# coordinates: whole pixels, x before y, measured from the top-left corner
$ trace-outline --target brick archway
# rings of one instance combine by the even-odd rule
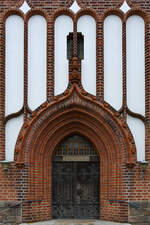
[[[133,142],[132,137],[126,125],[116,112],[112,112],[107,105],[103,105],[99,103],[92,97],[84,96],[84,93],[74,84],[69,93],[66,93],[65,96],[56,98],[51,104],[43,104],[43,108],[34,114],[32,118],[27,122],[24,125],[20,133],[17,144],[18,148],[16,151],[16,159],[18,164],[24,163],[26,168],[28,188],[24,198],[28,199],[41,199],[43,203],[40,208],[44,220],[51,218],[51,175],[52,167],[51,158],[58,144],[66,137],[74,133],[82,135],[88,138],[95,147],[100,157],[101,165],[101,173],[100,177],[101,183],[100,197],[101,213],[100,217],[109,219],[109,213],[110,207],[117,220],[118,220],[117,216],[120,215],[121,206],[115,207],[109,204],[109,199],[126,199],[126,186],[124,179],[127,168],[127,163],[131,165],[136,160],[135,147],[132,143]],[[34,215],[34,206],[32,206],[32,212]],[[45,205],[47,206],[45,210]]]

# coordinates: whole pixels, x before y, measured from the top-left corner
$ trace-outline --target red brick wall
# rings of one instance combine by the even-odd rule
[[[123,23],[123,82],[124,90],[126,87],[126,39],[125,22],[129,15],[136,14],[140,15],[145,19],[146,29],[146,115],[144,119],[146,129],[146,160],[150,161],[150,55],[150,51],[149,47],[150,41],[150,23],[149,18],[150,4],[149,0],[134,1],[128,0],[129,5],[133,8],[125,15],[118,9],[124,1],[120,0],[78,0],[78,3],[82,9],[76,16],[68,9],[74,0],[26,0],[32,9],[24,16],[18,9],[24,1],[8,0],[10,1],[0,1],[0,160],[4,160],[5,150],[5,122],[9,119],[4,117],[5,89],[5,19],[12,14],[17,14],[23,17],[25,24],[25,58],[24,67],[25,71],[24,88],[25,92],[24,101],[24,108],[25,122],[18,138],[15,153],[15,162],[11,163],[7,174],[0,165],[0,201],[41,200],[41,203],[36,202],[23,204],[23,221],[37,221],[50,219],[52,217],[51,212],[51,156],[57,144],[66,136],[73,132],[77,132],[88,137],[95,146],[100,156],[101,167],[100,214],[100,218],[103,219],[117,221],[128,221],[128,205],[123,202],[117,202],[116,200],[129,201],[150,201],[150,165],[147,170],[141,179],[139,164],[136,163],[136,154],[134,141],[126,123],[126,118],[124,118],[110,106],[104,102],[103,45],[103,22],[105,17],[110,14],[115,14],[119,16]],[[90,14],[96,19],[97,25],[97,94],[96,98],[83,90],[80,81],[74,81],[78,84],[72,86],[71,79],[68,88],[61,96],[54,97],[54,19],[61,14],[66,14],[72,17],[75,24],[79,16],[83,14]],[[48,26],[47,29],[47,101],[34,112],[29,111],[27,105],[27,23],[29,18],[35,14],[41,14],[46,18]],[[126,91],[123,96],[124,101],[123,110],[126,116]],[[76,53],[76,42],[73,49]],[[31,117],[26,117],[28,112]],[[111,203],[110,199],[116,201]],[[78,74],[80,77],[80,68]],[[73,96],[76,92],[76,98]],[[101,151],[98,150],[101,145]]]

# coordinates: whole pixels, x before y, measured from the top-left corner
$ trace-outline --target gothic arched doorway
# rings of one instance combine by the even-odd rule
[[[100,203],[100,167],[99,156],[93,145],[89,140],[82,136],[74,134],[74,135],[68,137],[61,142],[57,147],[52,159],[52,215],[54,219],[62,218],[91,219],[95,219],[99,218],[100,210],[99,201]]]

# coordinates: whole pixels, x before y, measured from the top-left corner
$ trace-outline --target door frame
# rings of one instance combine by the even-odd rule
[[[75,135],[69,136],[59,143],[56,149],[52,158],[52,218],[57,219],[99,219],[100,205],[100,159],[98,154],[93,144],[86,137],[79,135]],[[70,183],[72,189],[71,193],[68,189],[68,193],[71,194],[75,193],[75,195],[70,197],[72,201],[71,207],[70,209],[66,207],[66,214],[69,210],[69,214],[72,213],[72,215],[65,215],[61,215],[56,218],[53,213],[53,209],[57,211],[58,206],[53,205],[54,194],[53,190],[53,186],[54,178],[57,179],[57,172],[53,171],[54,166],[57,171],[61,168],[59,172],[60,173],[65,176],[70,174],[65,174],[61,170],[67,168],[67,162],[70,167],[69,173],[71,171]],[[86,202],[78,204],[77,199],[82,199],[82,194],[76,191],[76,186],[77,182],[82,183],[78,179],[78,164],[82,168],[87,166],[89,178],[89,183],[91,178],[97,176],[98,188],[97,192],[91,185],[90,184],[89,188],[93,189],[93,202],[90,207],[90,200]],[[67,202],[63,204],[66,198],[65,197],[61,206],[61,202],[59,206],[62,211],[62,214],[65,209],[65,205]],[[95,170],[92,171],[92,166],[90,169],[90,164],[93,165],[97,164]],[[81,186],[80,192],[85,191],[86,187]],[[81,210],[84,214],[87,209],[87,215],[79,215]],[[91,208],[93,214],[90,216],[90,208]],[[89,206],[86,210],[86,203]],[[85,205],[85,209],[82,208],[82,205]],[[62,166],[57,167],[60,163]],[[84,148],[84,144],[86,144],[86,148]],[[61,186],[66,185],[62,183]],[[67,141],[71,139],[71,142]],[[93,211],[95,206],[95,212]],[[58,183],[56,181],[56,186]],[[56,197],[58,195],[55,193]],[[97,196],[97,198],[95,194],[99,195]],[[88,200],[90,196],[88,195]],[[98,208],[96,207],[98,203]],[[58,188],[60,191],[59,187]],[[59,205],[59,200],[58,203]]]

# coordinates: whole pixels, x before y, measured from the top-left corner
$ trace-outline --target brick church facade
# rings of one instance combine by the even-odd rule
[[[74,0],[25,0],[30,9],[27,13],[23,13],[20,8],[24,2],[23,0],[0,0],[0,7],[0,162],[0,214],[0,218],[6,219],[6,215],[2,210],[7,209],[7,216],[10,212],[10,208],[18,213],[15,218],[20,222],[29,222],[49,220],[53,218],[88,218],[88,216],[104,220],[120,222],[130,222],[134,224],[150,224],[150,168],[149,164],[150,158],[150,37],[150,0],[127,0],[129,9],[125,14],[120,7],[124,4],[124,0],[77,0],[76,2],[80,8],[76,13],[69,8],[74,4]],[[138,16],[144,21],[145,65],[145,74],[141,74],[145,81],[145,115],[129,108],[127,98],[127,68],[128,64],[127,41],[127,20],[133,16]],[[23,48],[24,60],[23,67],[24,71],[23,80],[23,105],[16,111],[6,114],[6,78],[7,56],[6,49],[7,39],[6,21],[15,14],[22,19],[24,24]],[[28,75],[29,57],[28,25],[31,17],[39,14],[46,20],[46,100],[32,110],[28,102],[29,97],[28,90],[30,80]],[[122,59],[122,72],[121,76],[122,82],[122,101],[120,109],[116,108],[105,98],[104,43],[104,20],[111,15],[119,17],[122,27]],[[84,16],[89,16],[94,19],[96,26],[96,94],[88,92],[82,85],[82,58],[79,52],[80,42],[78,33],[78,20]],[[55,52],[56,48],[55,35],[55,21],[62,16],[67,16],[72,20],[73,30],[68,33],[70,39],[71,47],[68,51],[68,85],[62,93],[55,94]],[[97,188],[96,197],[98,206],[92,205],[90,200],[87,202],[83,200],[84,206],[78,209],[85,215],[80,215],[68,210],[76,210],[73,202],[70,208],[64,209],[59,201],[64,193],[64,200],[73,190],[63,183],[70,182],[74,187],[78,181],[62,180],[64,175],[68,180],[72,173],[72,180],[77,173],[76,180],[80,175],[76,171],[82,167],[81,181],[77,188],[74,202],[85,193],[80,186],[84,186],[84,175],[89,176],[94,186],[85,177],[85,182],[89,188],[88,199],[92,196],[92,189]],[[6,125],[12,120],[23,115],[23,122],[19,130],[13,151],[15,157],[11,160],[7,159],[6,148],[7,142],[6,133]],[[140,160],[137,156],[136,140],[127,121],[128,115],[142,123],[145,130],[145,157]],[[90,169],[98,160],[98,176],[86,169],[86,162]],[[65,175],[65,170],[61,171],[61,165],[70,165],[66,163],[71,163],[69,168],[77,168]],[[78,141],[90,147],[82,151]],[[56,160],[58,160],[58,174],[54,172]],[[88,208],[85,214],[83,208]],[[114,78],[112,73],[110,80]],[[54,204],[56,197],[58,202]],[[83,35],[84,41],[87,36]],[[14,133],[12,128],[10,133]],[[61,155],[59,150],[63,151]]]

